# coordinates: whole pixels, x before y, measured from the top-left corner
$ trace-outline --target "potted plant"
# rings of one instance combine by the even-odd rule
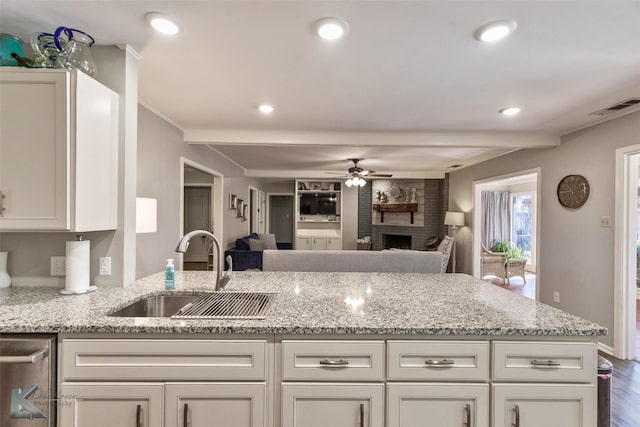
[[[504,241],[506,242],[497,242],[493,244],[490,250],[493,252],[507,253],[507,259],[522,259],[522,249],[518,248],[514,243]]]

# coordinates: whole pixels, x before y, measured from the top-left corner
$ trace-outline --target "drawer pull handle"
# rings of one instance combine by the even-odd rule
[[[183,427],[188,427],[189,425],[189,408],[187,403],[184,404],[183,419]]]
[[[446,367],[454,365],[455,361],[446,359],[438,360],[434,360],[430,359],[425,361],[425,366],[430,367]]]
[[[7,198],[6,197],[2,191],[0,191],[0,217],[4,215],[3,214],[6,209],[3,204],[3,199]]]
[[[326,359],[320,361],[319,364],[324,367],[344,367],[348,366],[349,362],[348,360],[341,360],[343,359],[337,360],[332,360]]]
[[[560,362],[558,362],[551,360],[543,361],[535,360],[531,360],[531,365],[537,367],[550,367],[561,366]]]
[[[465,427],[471,427],[471,409],[470,404],[466,404],[465,409],[466,420],[465,423]]]
[[[136,410],[136,427],[143,427],[143,412],[142,405],[140,404],[138,404]]]
[[[362,402],[360,405],[360,427],[364,427],[364,405]]]
[[[512,427],[520,427],[520,416],[519,405],[515,405],[513,409],[513,410],[515,413],[515,423],[512,424]]]

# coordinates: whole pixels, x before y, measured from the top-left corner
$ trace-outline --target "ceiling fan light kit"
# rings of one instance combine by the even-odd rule
[[[494,42],[502,39],[513,33],[517,27],[517,23],[511,19],[505,19],[501,20],[495,21],[486,24],[477,29],[474,33],[474,37],[479,41],[486,42]]]

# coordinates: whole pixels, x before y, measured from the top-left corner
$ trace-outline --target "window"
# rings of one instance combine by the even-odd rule
[[[515,243],[518,248],[522,249],[522,256],[528,260],[527,264],[532,266],[536,265],[534,257],[535,251],[535,229],[536,225],[535,210],[535,192],[527,192],[525,193],[513,193],[511,196],[511,240]]]

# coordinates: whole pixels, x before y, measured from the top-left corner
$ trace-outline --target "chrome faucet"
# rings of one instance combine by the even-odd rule
[[[212,239],[218,253],[217,274],[216,273],[215,291],[222,291],[231,279],[232,273],[232,260],[230,255],[226,257],[229,267],[229,268],[221,278],[221,273],[223,270],[223,254],[218,240],[211,232],[204,230],[194,230],[184,235],[179,242],[176,248],[176,252],[184,253],[187,251],[191,238],[198,236],[205,236]]]

